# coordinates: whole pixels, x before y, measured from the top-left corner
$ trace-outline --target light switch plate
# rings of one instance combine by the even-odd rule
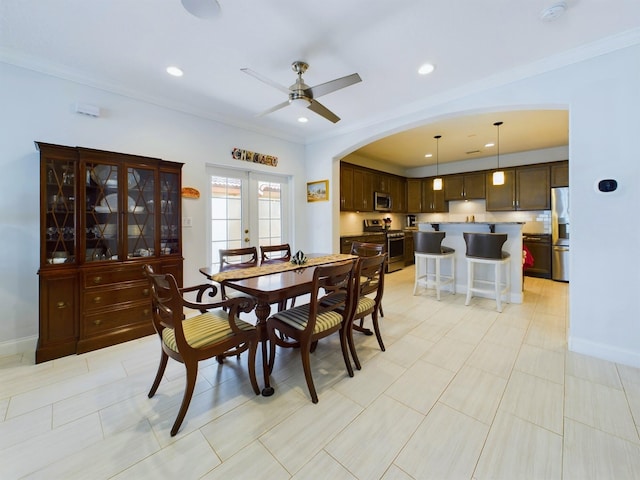
[[[192,227],[192,217],[182,217],[182,227]]]

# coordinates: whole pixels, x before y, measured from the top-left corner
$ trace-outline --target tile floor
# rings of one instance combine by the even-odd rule
[[[491,300],[473,298],[471,307],[464,307],[464,296],[444,294],[439,303],[431,290],[412,297],[413,267],[388,275],[382,326],[387,352],[380,352],[374,337],[357,336],[363,369],[350,378],[346,375],[337,341],[326,339],[318,348],[311,363],[320,400],[316,406],[310,402],[296,351],[279,353],[273,378],[276,394],[269,398],[253,395],[246,374],[246,358],[229,360],[221,367],[215,361],[202,363],[197,388],[181,430],[175,438],[168,436],[184,389],[183,366],[171,361],[157,395],[149,400],[146,395],[156,371],[159,345],[154,336],[86,354],[33,365],[33,354],[0,358],[0,478],[93,479],[167,478],[194,479],[529,479],[640,479],[640,370],[568,352],[566,346],[568,285],[529,277],[525,282],[525,304],[508,304],[500,315]]]

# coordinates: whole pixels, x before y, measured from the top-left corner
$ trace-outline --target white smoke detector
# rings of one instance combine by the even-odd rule
[[[542,21],[549,22],[554,21],[558,18],[564,14],[567,9],[567,3],[564,1],[560,1],[544,9],[540,13],[540,18]]]

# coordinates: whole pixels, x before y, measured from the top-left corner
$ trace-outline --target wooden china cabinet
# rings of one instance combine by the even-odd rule
[[[151,264],[157,272],[173,273],[181,286],[182,279],[181,204],[180,197],[182,164],[158,159],[78,147],[71,147],[35,142],[40,154],[40,209],[39,338],[36,353],[36,363],[75,353],[81,353],[137,338],[152,333],[150,293],[141,267],[146,263]]]

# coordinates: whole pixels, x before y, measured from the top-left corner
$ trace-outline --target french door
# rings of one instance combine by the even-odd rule
[[[288,177],[210,166],[206,169],[210,179],[210,201],[209,256],[210,264],[219,264],[219,249],[241,248],[264,245],[275,245],[288,242],[290,223],[289,218],[290,214],[288,196]]]

